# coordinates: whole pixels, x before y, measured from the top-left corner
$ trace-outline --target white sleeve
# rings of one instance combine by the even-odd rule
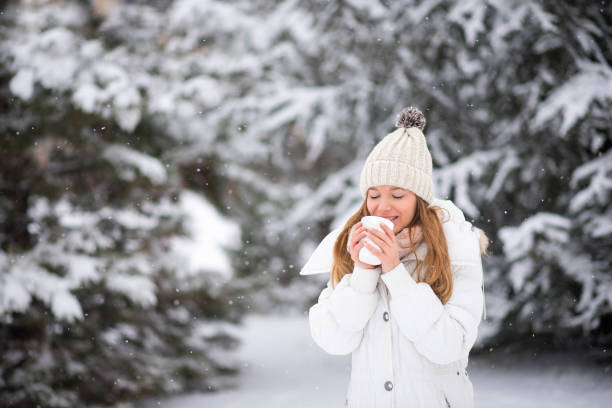
[[[355,266],[353,273],[344,276],[334,289],[330,288],[332,283],[328,282],[327,286],[321,293],[316,304],[309,309],[309,321],[311,334],[315,343],[328,353],[337,355],[350,353],[357,348],[361,341],[363,330],[376,308],[379,296],[376,287],[381,268],[371,269],[365,269]]]
[[[397,267],[381,276],[388,288],[391,296],[390,309],[403,335],[413,342],[417,351],[432,362],[439,364],[447,364],[467,356],[477,337],[477,331],[481,318],[484,300],[482,289],[483,276],[480,258],[478,262],[457,264],[451,264],[453,277],[453,289],[451,297],[447,303],[443,305],[428,283],[416,282],[401,262]]]

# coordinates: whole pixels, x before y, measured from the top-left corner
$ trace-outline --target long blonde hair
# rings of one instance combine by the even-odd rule
[[[442,223],[438,216],[438,211],[444,210],[437,206],[428,207],[428,205],[424,200],[417,196],[417,201],[415,214],[408,227],[413,228],[420,225],[423,236],[423,240],[426,244],[428,249],[427,254],[422,262],[417,259],[417,272],[418,282],[425,282],[429,284],[442,303],[445,304],[451,297],[453,286],[451,266],[446,239],[442,227]],[[330,279],[333,287],[347,274],[352,272],[354,264],[350,254],[347,250],[347,244],[350,231],[353,226],[360,221],[363,216],[370,215],[367,209],[367,200],[366,198],[358,211],[348,219],[336,241],[333,250],[333,263],[330,275]],[[411,243],[412,249],[416,256],[415,243]]]

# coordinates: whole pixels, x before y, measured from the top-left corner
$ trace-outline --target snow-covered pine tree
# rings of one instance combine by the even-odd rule
[[[302,156],[307,157],[324,128],[325,146],[316,148],[316,162],[290,157],[309,178],[299,194],[294,196],[287,217],[271,225],[270,231],[289,231],[303,237],[308,226],[324,232],[332,225],[339,225],[359,202],[356,185],[366,152],[392,127],[394,115],[407,104],[419,105],[428,118],[426,133],[435,161],[437,196],[454,200],[476,224],[486,229],[493,242],[492,255],[486,260],[486,283],[489,318],[483,328],[480,344],[530,340],[537,336],[560,347],[574,344],[609,345],[612,332],[610,254],[610,134],[612,89],[611,60],[611,7],[610,3],[494,1],[457,2],[428,0],[400,2],[310,2],[286,12],[286,38],[293,38],[292,64],[278,64],[277,70],[297,84],[312,83],[309,88],[332,87],[336,92],[335,107],[339,114],[326,117],[327,112],[320,108],[305,133]],[[274,120],[279,138],[293,137],[299,146],[300,133],[295,133],[310,115],[290,108],[308,99],[297,96],[272,113],[282,116],[285,126]],[[268,97],[258,98],[261,113],[252,122],[269,119],[264,111]],[[306,242],[303,254],[308,254],[313,246]],[[265,134],[275,135],[274,128],[268,127]],[[295,242],[290,234],[284,244]]]
[[[275,147],[267,161],[281,170],[282,177],[274,180],[281,186],[292,180],[304,181],[285,195],[289,206],[275,205],[263,199],[258,213],[269,225],[264,231],[270,244],[289,261],[299,254],[296,241],[308,236],[308,227],[319,238],[333,225],[338,225],[359,202],[356,186],[359,170],[370,147],[391,128],[395,113],[406,104],[419,105],[428,117],[427,136],[434,156],[438,196],[452,198],[476,224],[485,228],[493,240],[492,255],[487,261],[487,286],[490,318],[484,328],[480,343],[529,340],[536,336],[563,346],[575,343],[609,345],[611,332],[609,204],[610,188],[609,156],[610,90],[610,4],[582,2],[453,2],[435,0],[406,2],[312,2],[296,5],[284,3],[265,17],[283,35],[265,51],[260,49],[261,61],[276,61],[250,80],[254,87],[234,104],[245,107],[226,116],[236,126],[249,125],[234,137],[262,138]],[[516,234],[522,235],[522,253],[514,248]],[[309,254],[313,244],[305,243],[301,255]],[[277,191],[261,181],[262,191]],[[291,92],[283,89],[285,82],[293,85]],[[334,100],[330,109],[321,101]],[[327,90],[333,91],[325,97],[315,98]]]
[[[3,10],[0,68],[0,350],[0,399],[5,407],[43,407],[110,406],[140,397],[193,390],[213,390],[229,385],[238,366],[231,350],[237,345],[233,325],[241,317],[243,306],[232,300],[241,294],[231,279],[231,262],[224,250],[240,245],[240,231],[199,194],[182,185],[187,170],[163,159],[173,139],[141,114],[138,86],[126,76],[121,64],[100,58],[104,45],[98,41],[86,42],[84,37],[90,28],[89,9],[79,2],[13,2]],[[190,185],[195,186],[204,178],[193,168]],[[85,84],[74,94],[70,88],[84,80]]]
[[[439,91],[452,103],[439,111],[454,119],[439,121],[445,135],[458,134],[444,141],[457,143],[443,150],[451,160],[438,171],[440,193],[451,195],[467,212],[484,226],[502,250],[503,259],[495,259],[488,265],[490,333],[497,334],[496,342],[542,339],[550,344],[564,346],[575,344],[609,345],[612,339],[611,254],[609,250],[612,236],[609,226],[610,169],[609,162],[612,87],[603,85],[612,83],[611,5],[586,2],[517,2],[479,2],[479,8],[456,5],[432,10],[430,17],[438,33],[429,37],[445,40],[432,48],[445,50],[445,57],[421,71],[445,79],[445,91]],[[461,34],[459,44],[448,41],[454,30]],[[454,24],[441,24],[449,18]]]
[[[11,51],[13,81],[68,93],[78,109],[113,119],[126,128],[144,118],[176,140],[165,148],[166,162],[205,173],[210,197],[229,214],[240,219],[245,243],[233,259],[244,284],[262,287],[279,280],[283,286],[275,295],[281,299],[314,296],[320,285],[293,279],[299,266],[331,225],[338,225],[359,203],[357,181],[366,153],[393,125],[395,114],[407,104],[417,105],[428,118],[426,133],[435,162],[438,196],[452,198],[493,239],[492,255],[486,262],[488,321],[481,340],[494,341],[493,335],[521,337],[546,333],[562,341],[583,330],[601,343],[609,336],[609,301],[605,296],[609,273],[601,268],[596,286],[564,269],[550,293],[564,293],[568,284],[585,314],[555,294],[549,302],[583,321],[559,324],[560,315],[548,316],[539,292],[522,286],[515,292],[511,270],[518,261],[499,228],[544,225],[556,232],[567,220],[586,235],[572,253],[593,257],[600,266],[609,263],[607,221],[607,173],[603,165],[589,166],[598,156],[605,159],[609,148],[609,87],[591,85],[609,83],[610,4],[473,0],[469,3],[440,0],[394,2],[201,1],[185,0],[173,2],[127,2],[101,18],[97,37],[72,29],[65,16],[52,24],[76,35],[76,46],[64,52],[76,59],[71,82],[63,82],[55,75],[46,78],[43,62],[58,49],[39,45]],[[542,260],[534,249],[527,256],[537,265],[523,276],[536,282],[554,262]],[[45,29],[26,44],[52,44],[58,30]],[[108,101],[115,98],[128,115],[109,109]],[[104,63],[121,68],[112,75],[104,75]],[[24,32],[31,19],[19,24],[13,33]],[[533,233],[537,240],[559,234]],[[550,242],[566,250],[568,246],[550,238]],[[591,193],[598,201],[580,201]],[[48,7],[36,7],[40,16]],[[541,310],[532,317],[530,307]]]
[[[329,51],[323,42],[312,41],[317,32],[331,23],[341,32],[354,20],[343,21],[333,9],[330,20],[309,18],[310,11],[300,9],[289,3],[279,3],[277,8],[264,7],[262,3],[181,0],[176,2],[129,2],[106,11],[97,21],[98,27],[94,34],[83,27],[91,12],[81,3],[68,1],[33,4],[26,1],[17,3],[16,22],[8,32],[5,54],[14,74],[10,82],[13,93],[23,100],[29,99],[31,90],[37,87],[67,94],[76,110],[114,120],[125,132],[131,132],[145,118],[153,128],[162,130],[174,139],[164,146],[164,160],[184,169],[199,170],[214,181],[204,185],[220,208],[240,220],[247,244],[234,258],[245,285],[259,286],[292,281],[296,269],[302,232],[315,238],[344,207],[346,199],[334,204],[341,197],[342,189],[356,169],[339,160],[340,155],[359,157],[372,145],[369,135],[383,130],[368,131],[371,121],[369,115],[355,115],[353,107],[364,101],[384,113],[371,98],[369,89],[359,89],[367,77],[359,67]],[[339,173],[327,186],[327,193],[333,192],[332,202],[325,197],[326,192],[315,193],[321,200],[307,200],[312,194],[313,176],[320,181],[331,173]],[[317,210],[308,224],[322,223],[309,232],[303,218],[313,207]],[[334,67],[333,58],[352,69],[346,74]],[[319,68],[318,60],[330,60],[324,70]],[[353,79],[343,85],[338,73]],[[316,3],[316,11],[325,11],[325,3]],[[320,154],[330,142],[332,147],[324,157]],[[365,44],[368,36],[364,35],[355,45]],[[386,67],[380,65],[376,75],[382,76]],[[54,11],[60,8],[64,11],[60,17]]]

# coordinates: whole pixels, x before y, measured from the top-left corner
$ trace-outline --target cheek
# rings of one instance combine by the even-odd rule
[[[374,206],[369,200],[366,204],[367,209],[369,214],[373,214],[374,212],[375,207]]]
[[[404,216],[404,220],[402,221],[405,221],[406,225],[410,223],[412,220],[414,216],[416,208],[416,206],[409,204],[405,207],[403,212]]]
[[[404,214],[401,219],[400,224],[399,222],[398,227],[400,227],[400,230],[406,227],[410,224],[411,218],[409,214]]]

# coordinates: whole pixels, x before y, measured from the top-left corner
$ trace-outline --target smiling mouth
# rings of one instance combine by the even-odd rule
[[[398,219],[398,216],[393,216],[395,217],[382,217],[385,218],[393,222]]]

